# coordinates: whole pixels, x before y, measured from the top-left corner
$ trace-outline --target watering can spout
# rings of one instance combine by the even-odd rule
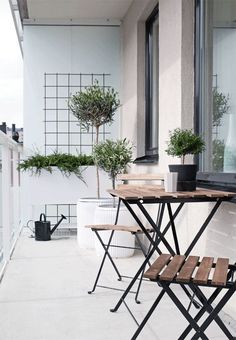
[[[50,234],[52,235],[57,228],[59,226],[63,219],[67,219],[66,218],[63,214],[61,214],[61,218],[60,219],[55,226],[51,229]]]

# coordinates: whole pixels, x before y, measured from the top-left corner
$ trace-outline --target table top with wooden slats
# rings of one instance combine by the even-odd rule
[[[143,277],[153,280],[160,281],[165,281],[169,283],[173,282],[186,283],[193,283],[198,285],[220,287],[220,286],[224,287],[230,284],[227,281],[227,276],[230,265],[229,264],[229,259],[225,258],[218,258],[215,264],[213,257],[203,257],[201,261],[199,260],[199,256],[190,256],[186,259],[184,255],[174,255],[173,257],[169,254],[161,254],[145,273]]]
[[[202,200],[222,198],[222,199],[229,200],[235,196],[236,196],[235,192],[220,191],[200,188],[197,188],[196,191],[189,191],[169,192],[165,192],[163,186],[159,185],[131,185],[120,185],[117,189],[113,190],[108,190],[109,193],[114,196],[126,200],[151,199],[202,199]]]

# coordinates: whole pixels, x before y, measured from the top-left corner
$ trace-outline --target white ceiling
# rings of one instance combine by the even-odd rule
[[[27,0],[29,19],[86,19],[90,19],[94,18],[99,19],[122,19],[125,15],[133,0]]]

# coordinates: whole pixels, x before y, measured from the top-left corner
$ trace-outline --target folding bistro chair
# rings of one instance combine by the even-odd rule
[[[128,248],[125,246],[120,245],[118,246],[112,244],[112,240],[115,232],[119,231],[120,232],[127,232],[133,234],[137,242],[138,247],[131,247],[134,249],[141,250],[144,256],[147,257],[149,250],[145,250],[139,238],[139,236],[143,234],[142,230],[136,226],[126,226],[114,224],[115,225],[109,224],[102,224],[100,225],[90,225],[85,227],[90,228],[94,232],[98,239],[101,245],[104,250],[104,254],[101,261],[95,280],[93,287],[88,293],[90,294],[94,292],[96,287],[105,288],[116,290],[123,291],[123,289],[116,288],[108,286],[100,285],[98,283],[106,259],[110,259],[109,260],[112,266],[118,277],[118,281],[122,281],[122,278],[133,278],[126,275],[122,275],[118,269],[112,257],[109,252],[110,247],[121,247]],[[99,233],[104,231],[111,231],[111,233],[107,244],[104,243],[102,238]],[[140,303],[138,296],[144,271],[141,274],[137,290],[135,293],[135,299],[136,303]],[[146,230],[154,235],[154,233],[151,228]]]
[[[151,243],[147,250],[144,248],[140,239],[140,236],[145,234],[139,226],[125,226],[117,224],[119,216],[119,211],[121,200],[119,199],[118,203],[117,212],[114,224],[87,225],[86,227],[91,229],[95,234],[101,245],[104,250],[104,254],[101,261],[94,283],[93,287],[88,293],[90,294],[94,292],[97,287],[123,291],[122,289],[101,285],[98,284],[106,258],[107,260],[108,258],[112,266],[118,277],[118,281],[122,281],[122,278],[133,278],[126,275],[121,275],[113,259],[109,252],[110,247],[115,247],[128,248],[121,245],[113,245],[112,240],[115,232],[127,232],[132,234],[135,238],[137,245],[136,247],[132,247],[132,249],[139,250],[143,253],[144,257],[147,257],[149,252],[151,248]],[[158,174],[122,174],[118,175],[118,179],[124,182],[132,180],[139,181],[145,181],[162,180],[163,176]],[[138,296],[140,289],[143,277],[145,271],[145,267],[144,267],[139,279],[138,287],[135,293],[135,299],[136,303],[140,303]],[[107,244],[104,243],[102,238],[99,234],[104,231],[111,231]],[[153,241],[156,236],[152,227],[146,228],[146,232],[152,234]],[[121,186],[129,188],[129,184],[123,184],[118,186],[121,187]],[[159,219],[160,210],[158,208],[157,219]],[[148,261],[149,266],[152,264]]]
[[[151,307],[149,311],[133,336],[132,340],[137,338],[139,334],[152,314],[165,293],[166,293],[190,324],[178,338],[180,340],[186,340],[190,331],[194,330],[195,334],[190,338],[194,340],[201,338],[205,340],[209,339],[205,333],[210,324],[215,321],[224,333],[227,339],[236,339],[230,332],[218,315],[221,310],[236,291],[236,281],[233,276],[236,270],[236,265],[230,265],[228,258],[218,258],[214,264],[214,258],[210,257],[203,257],[201,261],[199,256],[191,256],[187,257],[180,255],[161,254],[143,276],[157,283],[163,288]],[[190,309],[191,301],[187,309],[183,304],[171,288],[171,284],[187,285],[193,291],[193,297],[195,296],[201,301],[202,305],[198,313],[193,318],[190,313]],[[211,287],[214,291],[208,299],[199,287]],[[226,291],[217,304],[213,308],[212,304],[222,290]],[[200,326],[198,323],[207,312],[208,314]]]

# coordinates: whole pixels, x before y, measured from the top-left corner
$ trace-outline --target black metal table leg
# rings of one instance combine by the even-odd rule
[[[162,233],[153,220],[150,215],[141,203],[138,200],[137,205],[145,217],[146,219],[153,228],[155,231],[157,235],[170,253],[170,254],[175,255],[175,251],[173,249],[170,245],[169,243],[163,235]]]
[[[172,230],[173,237],[175,245],[176,253],[176,254],[180,254],[180,249],[177,235],[176,230],[175,224],[172,212],[171,205],[170,203],[167,203],[167,205],[169,216],[170,221]]]
[[[193,240],[190,244],[185,253],[186,256],[188,256],[191,252],[194,247],[205,230],[212,219],[214,215],[223,201],[222,199],[218,199],[208,216],[205,221],[200,228]]]
[[[158,253],[160,254],[162,253],[158,247],[158,245],[154,242],[152,238],[139,218],[135,213],[131,207],[128,203],[127,201],[123,200],[123,202],[126,207],[133,217],[145,235],[149,241]],[[162,221],[164,213],[165,205],[166,204],[162,204],[160,215],[159,228],[158,226],[159,230],[162,222]],[[155,226],[154,230],[155,232],[157,228],[156,224]],[[155,223],[153,221],[154,225]]]

